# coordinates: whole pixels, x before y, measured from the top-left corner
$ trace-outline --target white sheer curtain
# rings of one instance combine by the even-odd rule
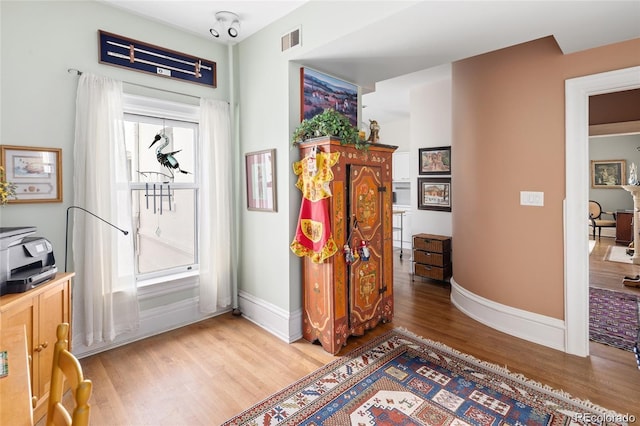
[[[133,232],[126,235],[81,210],[73,209],[73,256],[75,275],[73,291],[73,311],[74,335],[79,335],[87,346],[99,342],[111,342],[121,333],[136,329],[139,324],[139,311],[133,261]],[[76,102],[76,121],[74,155],[74,204],[87,210],[125,230],[131,231],[131,197],[128,185],[127,161],[124,138],[122,91],[122,83],[105,77],[83,73],[79,79]]]
[[[236,271],[233,262],[234,241],[232,237],[234,224],[232,185],[232,168],[233,164],[231,138],[231,130],[229,106],[226,102],[207,99],[200,99],[200,126],[201,168],[200,178],[201,192],[199,217],[200,221],[199,243],[200,263],[200,310],[204,313],[215,312],[218,307],[228,307],[231,303],[231,290]]]

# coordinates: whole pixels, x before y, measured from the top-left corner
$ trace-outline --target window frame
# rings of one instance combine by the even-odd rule
[[[123,107],[124,121],[127,121],[127,117],[134,116],[141,117],[143,122],[146,117],[152,120],[157,119],[190,123],[194,124],[196,133],[194,160],[197,170],[201,163],[199,141],[199,130],[200,109],[199,105],[195,105],[130,94],[123,94]],[[161,286],[172,282],[179,283],[191,282],[199,273],[199,231],[201,226],[199,214],[201,188],[198,170],[194,171],[194,183],[171,183],[172,189],[194,189],[194,236],[195,240],[194,255],[194,263],[192,264],[159,271],[144,273],[139,273],[136,265],[135,272],[135,277],[138,287],[153,286]],[[146,183],[129,181],[129,190],[133,199],[133,192],[137,190],[144,190]],[[131,262],[137,262],[133,258]],[[134,218],[132,214],[132,225]]]

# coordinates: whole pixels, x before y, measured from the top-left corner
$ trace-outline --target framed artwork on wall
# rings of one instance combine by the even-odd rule
[[[300,68],[301,96],[301,121],[305,119],[309,119],[322,112],[326,109],[334,109],[349,118],[350,123],[354,126],[358,127],[358,86],[308,68]]]
[[[419,175],[451,175],[451,146],[445,146],[443,147],[423,148],[419,149]]]
[[[418,209],[423,210],[429,210],[451,212],[452,207],[451,200],[451,180],[450,176],[445,178],[418,178]]]
[[[268,211],[273,212],[277,211],[275,163],[275,149],[269,149],[245,154],[246,169],[247,209],[255,211]]]
[[[171,79],[204,85],[215,88],[217,87],[217,66],[216,62],[161,47],[104,31],[98,29],[99,41],[99,63]]]
[[[62,202],[62,150],[58,148],[42,148],[36,147],[1,145],[0,150],[0,162],[4,168],[7,181],[15,184],[15,199],[9,199],[7,203],[39,203]]]
[[[625,160],[591,160],[591,184],[592,188],[605,189],[609,189],[620,188],[625,182],[625,168],[626,164]]]

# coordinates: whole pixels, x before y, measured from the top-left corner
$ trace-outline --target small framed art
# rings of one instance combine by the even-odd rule
[[[444,146],[446,147],[423,148],[419,149],[419,175],[451,175],[451,146]]]
[[[15,199],[10,199],[7,203],[37,203],[62,202],[62,170],[61,165],[62,150],[58,148],[48,148],[2,145],[0,149],[0,162],[5,170],[7,181],[15,184]]]
[[[448,178],[418,178],[418,209],[423,210],[430,210],[451,212],[452,207],[451,202],[451,178],[447,177]]]
[[[277,211],[276,194],[275,156],[276,150],[273,149],[272,149],[245,154],[246,170],[247,200],[247,206],[248,210],[263,211],[268,211],[273,212]]]
[[[625,174],[625,160],[591,160],[591,184],[592,188],[608,189],[619,188],[624,184]]]

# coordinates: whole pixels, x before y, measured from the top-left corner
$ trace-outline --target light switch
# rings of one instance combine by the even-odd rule
[[[526,191],[520,191],[520,204],[527,206],[544,206],[544,192]]]

